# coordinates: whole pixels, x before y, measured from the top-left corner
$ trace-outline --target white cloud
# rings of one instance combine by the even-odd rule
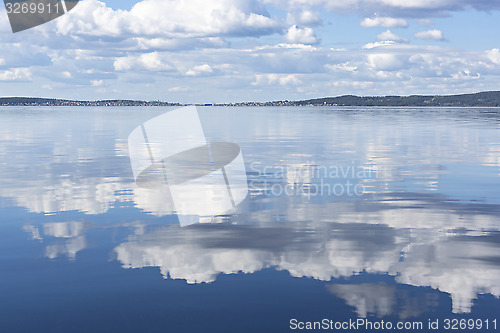
[[[385,30],[387,31],[380,33],[377,37],[378,40],[381,41],[392,41],[402,43],[407,43],[408,41],[409,40],[405,38],[398,35],[394,33],[389,30]]]
[[[138,50],[148,50],[152,49],[157,50],[185,50],[199,48],[221,48],[230,46],[226,39],[219,37],[184,38],[167,38],[135,37],[131,39],[136,43]]]
[[[496,64],[500,65],[500,50],[498,49],[493,49],[489,51],[487,51],[487,56],[490,61]]]
[[[418,32],[414,34],[414,37],[418,39],[436,41],[445,41],[442,31],[435,29],[431,30],[430,30]]]
[[[271,85],[278,84],[282,86],[291,85],[289,84],[296,85],[301,84],[302,82],[297,75],[291,74],[256,74],[256,81],[251,85]]]
[[[118,58],[114,63],[115,70],[120,71],[138,70],[155,71],[170,71],[174,68],[169,64],[159,52],[153,52],[151,53],[145,53],[138,56],[130,56]]]
[[[400,18],[384,17],[376,17],[372,18],[366,18],[359,24],[362,26],[366,28],[377,27],[379,26],[391,28],[400,27],[408,27],[408,24],[406,20]]]
[[[91,80],[91,85],[95,87],[103,86],[104,82],[103,80]]]
[[[102,2],[95,0],[88,0],[83,2],[73,10],[70,15],[65,15],[57,20],[58,32],[62,34],[71,34],[107,36],[128,36],[132,35],[141,36],[185,37],[199,37],[219,35],[264,35],[275,32],[280,28],[280,24],[267,16],[263,7],[255,0],[214,0],[209,2],[202,0],[183,0],[175,1],[153,0],[144,0],[139,2],[129,11],[111,9]]]
[[[466,6],[464,0],[404,2],[384,0],[380,2],[382,9],[366,13],[362,10],[377,3],[370,0],[328,1],[310,0],[314,7],[301,0],[283,1],[288,7],[270,17],[260,0],[218,0],[202,4],[201,0],[182,0],[175,4],[171,1],[145,0],[129,11],[114,10],[95,0],[85,0],[69,14],[24,34],[7,33],[0,36],[4,46],[0,59],[0,74],[3,80],[18,80],[16,85],[2,84],[3,94],[15,95],[22,91],[30,91],[38,95],[47,94],[41,87],[54,87],[53,96],[86,99],[114,97],[118,98],[159,99],[169,98],[188,103],[196,101],[202,102],[280,99],[300,99],[304,97],[342,93],[433,93],[440,89],[445,93],[496,89],[500,70],[500,62],[497,50],[477,51],[458,50],[461,45],[451,44],[456,50],[420,45],[412,48],[404,43],[408,35],[395,28],[380,29],[377,42],[370,31],[363,31],[364,35],[355,35],[355,44],[346,44],[344,50],[332,49],[341,38],[352,40],[348,33],[337,35],[334,24],[311,29],[315,25],[320,24],[325,9],[344,10],[368,17],[363,24],[367,26],[386,26],[403,27],[421,17],[420,24],[425,23],[421,14],[433,8],[440,10],[452,10]],[[397,70],[389,70],[390,66],[381,59],[367,57],[373,53],[391,54],[404,63],[396,63]],[[122,95],[102,94],[90,84],[101,82],[118,89]],[[164,92],[169,87],[191,87],[193,94],[178,94],[174,97],[165,97]],[[328,34],[328,46],[320,46],[320,34]],[[203,81],[205,76],[215,76],[210,85]],[[215,14],[206,16],[205,8]],[[475,84],[465,83],[476,77]],[[405,63],[404,59],[413,57],[411,62]],[[165,23],[158,21],[163,14]],[[225,78],[214,78],[222,73]],[[174,12],[165,12],[174,7]],[[259,90],[259,85],[267,88]],[[245,37],[235,39],[231,36]]]
[[[407,67],[408,61],[407,56],[393,53],[376,53],[374,54],[369,54],[367,57],[367,62],[370,67],[374,70],[379,71],[389,71],[400,70]]]
[[[414,17],[427,18],[430,16],[445,16],[451,11],[462,11],[469,8],[486,11],[492,10],[500,8],[500,2],[496,0],[477,0],[472,2],[467,0],[364,0],[269,0],[265,0],[266,3],[271,3],[281,8],[285,9],[289,7],[323,7],[331,11],[341,11],[351,13],[359,13],[363,15],[377,13],[385,16],[402,17]]]
[[[7,70],[3,71],[0,71],[0,81],[26,81],[31,80],[31,72],[29,68],[14,68],[12,69]]]
[[[318,41],[312,28],[307,27],[302,29],[297,27],[296,25],[291,26],[285,36],[285,40],[290,43],[310,44],[314,44],[318,43]]]
[[[214,71],[211,66],[207,64],[202,64],[204,65],[199,65],[195,66],[187,71],[186,74],[186,75],[191,76],[196,76],[210,74]]]
[[[308,26],[321,25],[322,21],[320,14],[316,12],[314,12],[310,10],[300,10],[302,11],[298,11],[292,12],[287,14],[287,20],[286,18],[287,23],[291,25]]]
[[[358,67],[353,65],[349,62],[345,62],[347,63],[337,64],[326,64],[325,67],[326,68],[331,71],[342,71],[353,72],[357,70],[358,68]]]
[[[385,40],[387,41],[381,41],[372,43],[368,43],[363,46],[363,49],[371,49],[379,47],[390,46],[396,44],[395,42],[390,40]]]

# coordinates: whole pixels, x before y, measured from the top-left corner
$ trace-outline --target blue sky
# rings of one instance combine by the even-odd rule
[[[282,100],[302,99],[346,94],[367,95],[451,94],[500,89],[500,0],[468,2],[464,0],[256,0],[177,0],[109,1],[83,0],[75,9],[62,17],[36,28],[15,34],[11,32],[5,9],[0,9],[0,40],[2,44],[0,55],[0,96],[32,96],[83,99],[127,98],[192,103]]]

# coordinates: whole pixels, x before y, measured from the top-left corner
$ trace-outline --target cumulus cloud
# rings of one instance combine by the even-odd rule
[[[138,70],[155,71],[168,71],[173,70],[173,68],[159,52],[148,53],[142,54],[138,56],[130,56],[118,58],[114,63],[115,70],[120,71]]]
[[[381,14],[385,16],[414,17],[426,18],[430,16],[442,16],[446,15],[451,11],[461,11],[470,8],[487,11],[500,8],[500,1],[479,0],[473,2],[465,0],[410,0],[406,1],[392,0],[351,0],[347,1],[337,0],[266,0],[266,2],[272,3],[283,8],[294,6],[303,7],[322,6],[328,10],[335,11],[353,12],[371,15],[375,13]]]
[[[487,57],[492,63],[500,65],[500,50],[498,49],[493,49],[489,51],[487,51]]]
[[[388,40],[390,41],[381,41],[370,43],[365,44],[362,48],[365,49],[371,49],[379,47],[389,46],[394,45],[397,43],[393,41]]]
[[[0,58],[0,78],[5,82],[17,81],[16,85],[4,84],[4,94],[16,95],[21,88],[39,95],[47,93],[39,87],[54,87],[52,96],[74,98],[76,91],[83,98],[118,98],[161,99],[166,98],[160,88],[151,89],[146,85],[161,82],[164,87],[190,87],[194,93],[179,97],[187,99],[173,101],[191,103],[187,98],[197,98],[196,102],[215,101],[213,96],[219,96],[219,102],[259,99],[301,99],[306,95],[315,96],[336,93],[384,94],[388,92],[409,94],[414,93],[448,93],[496,89],[500,66],[496,50],[467,52],[423,46],[408,48],[406,36],[395,29],[408,25],[409,19],[420,18],[419,24],[430,24],[429,13],[464,9],[470,5],[460,0],[407,2],[363,0],[338,1],[266,0],[218,0],[207,2],[196,0],[167,1],[143,0],[130,10],[113,10],[97,0],[85,0],[67,15],[22,35],[4,34],[0,37],[5,46]],[[390,27],[377,32],[377,42],[368,30],[356,41],[361,48],[349,43],[345,50],[330,49],[339,38],[329,25],[316,29],[325,10],[346,11],[364,16],[363,27]],[[408,66],[397,63],[397,73],[379,59],[367,56],[373,53],[393,54],[402,61],[414,55]],[[121,91],[107,95],[94,88],[100,81]],[[496,2],[479,1],[473,4],[482,9],[495,9]],[[224,74],[224,80],[214,80],[209,86],[199,78]],[[442,33],[416,34],[431,40],[444,40]],[[270,16],[265,5],[283,6],[285,12],[275,11]],[[320,46],[320,33],[329,33],[328,46]],[[341,69],[347,61],[355,71]],[[478,79],[476,84],[466,83],[472,78]],[[259,91],[259,85],[268,87]]]
[[[309,10],[301,10],[299,11],[295,11],[287,14],[287,23],[291,25],[308,26],[321,25],[322,21],[320,14],[316,12]]]
[[[149,50],[189,50],[199,48],[222,48],[230,46],[230,44],[225,38],[219,37],[182,38],[140,37],[133,37],[132,40],[138,49],[146,51]]]
[[[353,65],[349,62],[344,62],[346,63],[336,64],[326,64],[325,67],[326,68],[331,71],[342,71],[353,72],[357,70],[358,68],[357,66]]]
[[[196,76],[209,74],[213,73],[214,70],[213,69],[210,65],[206,64],[202,64],[204,65],[199,65],[195,66],[187,71],[186,74],[186,75],[191,76]]]
[[[285,40],[290,43],[310,44],[314,44],[318,43],[318,40],[312,28],[307,27],[305,28],[299,28],[295,25],[294,25],[288,29],[288,31],[285,36]]]
[[[31,72],[29,68],[14,68],[12,69],[7,70],[3,71],[0,71],[0,81],[26,81],[31,80]]]
[[[408,66],[408,56],[391,53],[376,53],[367,55],[367,62],[370,67],[374,70],[381,71],[389,71],[400,70]]]
[[[405,20],[400,18],[384,17],[376,17],[372,18],[366,18],[359,24],[362,26],[368,28],[381,26],[384,27],[392,28],[399,27],[408,27],[408,22]]]
[[[257,36],[277,32],[281,25],[269,17],[264,8],[255,0],[216,0],[208,2],[201,0],[182,0],[178,1],[148,0],[140,1],[129,11],[111,9],[102,2],[95,0],[88,0],[83,2],[72,11],[70,15],[66,15],[57,20],[58,33],[65,34],[120,36],[129,35],[146,36],[181,37],[203,37],[221,35],[250,35]]]
[[[297,75],[291,74],[256,74],[256,81],[251,85],[271,85],[278,84],[282,86],[290,85],[290,84],[294,85],[301,84],[302,82]]]
[[[394,33],[389,30],[385,30],[387,31],[380,33],[377,37],[378,40],[381,41],[392,41],[402,43],[407,43],[408,41],[409,40],[405,38],[398,35]]]
[[[415,33],[414,36],[415,38],[424,40],[435,41],[443,41],[447,40],[445,39],[441,30],[433,29],[431,30],[423,31]]]

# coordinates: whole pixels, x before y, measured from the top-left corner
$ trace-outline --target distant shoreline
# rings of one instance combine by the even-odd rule
[[[403,107],[500,107],[500,91],[492,91],[469,94],[451,95],[422,95],[400,96],[368,96],[364,97],[349,95],[294,101],[251,102],[231,103],[184,104],[159,101],[119,100],[108,100],[86,101],[47,98],[25,97],[4,97],[0,98],[0,106],[88,106],[109,107],[120,106],[124,107],[133,106],[182,106],[186,105],[207,106],[378,106]]]

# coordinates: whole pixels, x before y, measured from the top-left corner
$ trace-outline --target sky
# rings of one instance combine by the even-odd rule
[[[0,8],[0,96],[34,96],[86,100],[109,99],[134,99],[189,103],[222,103],[252,101],[295,100],[350,94],[361,95],[456,94],[500,89],[500,0],[181,0],[106,0],[82,0],[74,9],[58,19],[32,29],[12,34],[5,8]]]

